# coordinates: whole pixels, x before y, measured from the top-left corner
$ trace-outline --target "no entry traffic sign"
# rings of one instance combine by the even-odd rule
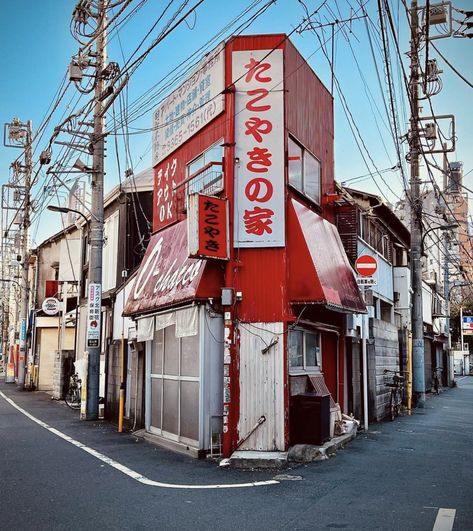
[[[376,258],[370,255],[362,255],[357,258],[355,264],[355,268],[358,274],[365,277],[372,276],[376,271],[378,266]]]

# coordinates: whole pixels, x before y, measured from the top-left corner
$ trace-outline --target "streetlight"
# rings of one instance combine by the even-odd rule
[[[424,249],[424,241],[427,234],[432,231],[437,229],[442,231],[451,230],[455,229],[459,227],[458,223],[449,223],[451,224],[440,225],[432,227],[425,231],[422,237],[421,244],[422,253]]]
[[[96,420],[96,416],[89,411],[98,409],[99,397],[99,385],[92,385],[92,393],[91,391],[90,382],[91,378],[97,380],[98,378],[96,363],[93,363],[91,356],[89,354],[87,365],[88,363],[87,378],[87,392],[86,403],[87,407],[86,420]],[[85,214],[80,211],[68,207],[64,207],[53,205],[48,205],[47,209],[53,212],[66,213],[66,214],[71,212],[79,215],[85,220],[87,231],[89,227],[89,221]],[[82,271],[79,272],[77,295],[76,314],[76,322],[74,342],[74,348],[75,354],[77,354],[78,310],[80,302]],[[80,255],[83,256],[83,250]],[[87,321],[90,322],[90,317]],[[101,333],[99,329],[99,334]]]
[[[66,213],[71,213],[69,212],[75,213],[81,216],[82,216],[86,223],[87,224],[88,224],[88,220],[87,218],[81,211],[66,207],[64,207],[53,205],[49,205],[48,204],[47,209],[53,212]]]

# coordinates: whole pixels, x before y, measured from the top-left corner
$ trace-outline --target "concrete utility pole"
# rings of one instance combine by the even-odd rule
[[[18,386],[24,389],[25,379],[25,373],[27,352],[26,343],[26,332],[28,319],[29,301],[28,276],[28,233],[30,224],[31,192],[32,152],[32,122],[28,120],[26,129],[25,152],[25,194],[23,210],[22,241],[22,247],[21,251],[22,261],[21,289],[20,330],[20,348],[18,370]]]
[[[18,386],[23,390],[25,382],[25,374],[27,351],[26,335],[27,329],[29,302],[28,275],[28,245],[29,241],[28,234],[30,223],[31,197],[32,151],[32,122],[22,123],[18,118],[14,118],[11,123],[5,124],[5,131],[4,146],[24,149],[24,162],[22,166],[18,158],[12,165],[14,177],[13,184],[6,185],[7,188],[14,189],[18,200],[22,194],[23,199],[21,205],[15,209],[7,206],[9,210],[14,210],[20,226],[20,243],[18,248],[21,258],[21,284],[19,322],[20,326],[18,368]],[[2,235],[2,241],[7,240],[9,231],[8,227]],[[24,174],[24,187],[19,186],[20,174]],[[3,186],[2,189],[2,208],[4,207],[3,202]],[[19,192],[23,187],[23,193]]]
[[[422,201],[420,197],[419,158],[420,148],[419,123],[419,46],[418,7],[417,0],[411,0],[411,28],[410,59],[410,106],[411,110],[410,125],[410,170],[411,212],[410,220],[411,230],[411,271],[412,293],[412,310],[411,315],[412,333],[413,386],[417,407],[423,407],[425,403],[424,343],[423,326],[422,279]]]
[[[87,333],[88,367],[86,412],[86,420],[97,420],[99,413],[99,388],[101,341],[101,309],[102,287],[102,262],[104,234],[104,201],[103,194],[105,143],[104,133],[105,127],[103,95],[105,84],[104,70],[107,62],[106,45],[106,11],[109,0],[99,0],[98,9],[98,19],[96,45],[95,70],[96,81],[95,88],[94,131],[92,139],[93,155],[93,166],[91,186],[92,190],[90,232],[89,277]]]

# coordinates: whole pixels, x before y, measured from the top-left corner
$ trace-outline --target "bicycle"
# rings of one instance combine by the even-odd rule
[[[80,409],[81,405],[81,380],[79,379],[77,374],[73,374],[70,378],[68,390],[64,399],[67,406],[74,410]]]
[[[440,393],[440,388],[441,384],[440,383],[439,372],[441,373],[443,369],[442,367],[438,367],[433,369],[432,374],[432,384],[434,391],[437,395]]]
[[[390,382],[385,382],[385,385],[390,388],[389,409],[391,421],[394,421],[395,417],[400,415],[401,411],[402,403],[402,396],[404,388],[404,377],[400,375],[399,371],[384,369],[384,375],[392,374],[392,382],[390,377]]]

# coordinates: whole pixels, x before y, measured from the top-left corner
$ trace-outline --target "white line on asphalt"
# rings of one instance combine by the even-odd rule
[[[443,508],[439,508],[433,529],[432,531],[452,531],[453,527],[456,511],[455,509]]]
[[[198,485],[174,484],[160,482],[152,480],[136,472],[114,460],[74,439],[67,435],[52,427],[35,417],[19,406],[2,392],[0,390],[0,395],[11,405],[31,420],[50,432],[105,463],[126,475],[145,485],[156,487],[175,489],[218,489],[239,488],[263,486],[279,484],[281,482],[274,480],[250,482],[246,483]]]

